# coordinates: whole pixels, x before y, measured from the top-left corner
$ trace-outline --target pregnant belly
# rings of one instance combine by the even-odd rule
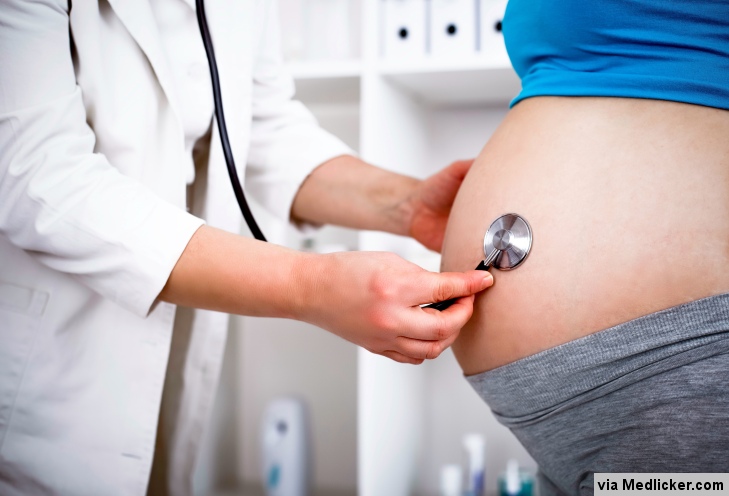
[[[729,111],[670,102],[634,99],[541,97],[522,101],[509,114],[478,157],[459,192],[451,214],[443,250],[443,271],[473,269],[483,257],[482,239],[491,222],[503,213],[516,212],[531,222],[534,238],[531,252],[524,264],[512,271],[491,270],[496,280],[493,287],[477,297],[474,315],[452,347],[466,375],[478,373],[638,317],[688,301],[729,291]]]

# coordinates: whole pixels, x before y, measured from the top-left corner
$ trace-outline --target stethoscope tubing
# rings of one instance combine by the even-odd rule
[[[215,57],[213,45],[206,19],[203,0],[196,0],[196,10],[198,22],[209,65],[214,99],[215,114],[227,168],[236,199],[242,214],[253,236],[260,241],[267,241],[256,221],[250,209],[240,182],[234,160],[233,154],[228,135],[223,106],[218,70]]]

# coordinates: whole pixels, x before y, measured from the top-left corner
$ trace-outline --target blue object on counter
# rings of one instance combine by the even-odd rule
[[[500,496],[533,496],[534,479],[528,472],[520,469],[517,460],[509,460],[505,473],[500,476],[498,482]]]

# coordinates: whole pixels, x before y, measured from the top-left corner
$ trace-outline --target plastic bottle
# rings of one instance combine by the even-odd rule
[[[533,492],[533,479],[529,474],[519,468],[519,464],[516,460],[512,459],[508,461],[506,471],[499,477],[499,492],[500,496],[532,496]]]
[[[440,496],[462,496],[463,471],[461,465],[450,464],[442,467],[440,481]]]
[[[463,445],[468,455],[468,466],[465,495],[470,496],[483,496],[485,484],[485,438],[479,434],[469,434],[463,437]]]
[[[262,421],[261,443],[263,467],[263,478],[267,496],[306,496],[310,495],[311,465],[310,423],[307,404],[301,398],[285,396],[271,402],[265,410]]]

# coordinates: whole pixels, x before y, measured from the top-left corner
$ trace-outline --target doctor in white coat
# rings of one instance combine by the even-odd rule
[[[228,313],[295,318],[312,323],[377,353],[411,364],[436,356],[451,343],[472,312],[473,294],[492,284],[485,273],[437,274],[427,272],[393,255],[379,253],[305,254],[238,235],[241,218],[228,180],[215,122],[210,81],[192,0],[0,0],[0,495],[60,494],[99,495],[189,494],[198,444],[211,407],[225,342]],[[209,0],[206,10],[216,52],[232,146],[248,191],[274,214],[301,223],[330,223],[411,235],[430,248],[439,249],[450,206],[470,162],[457,162],[424,182],[393,174],[361,162],[338,140],[318,128],[310,114],[293,99],[293,84],[282,68],[273,0]],[[464,296],[446,312],[420,309],[419,304]],[[197,309],[187,323],[176,317],[177,305]]]

